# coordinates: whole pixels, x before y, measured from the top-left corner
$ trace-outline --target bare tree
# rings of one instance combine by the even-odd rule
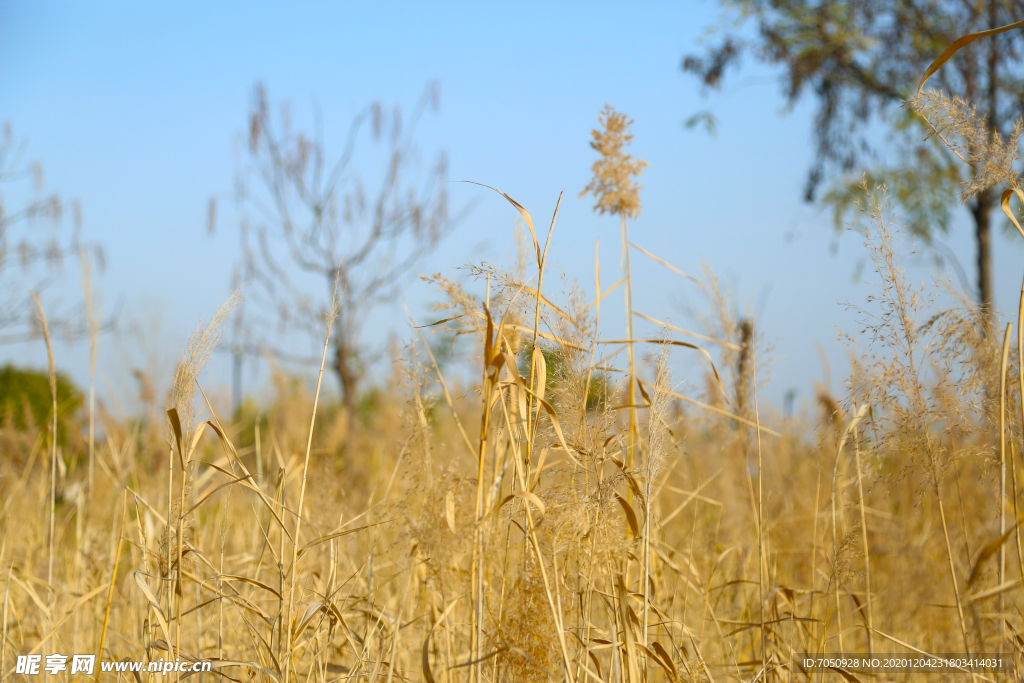
[[[26,161],[27,140],[16,138],[10,123],[4,123],[0,135],[0,344],[26,341],[37,336],[39,331],[30,291],[38,294],[50,286],[59,278],[64,262],[71,257],[90,258],[102,268],[104,257],[101,246],[81,241],[81,210],[77,201],[65,203],[57,194],[45,192],[45,178],[42,163]],[[90,332],[88,316],[80,303],[69,305],[64,306],[48,315],[51,331],[63,338],[77,338],[88,336]],[[73,228],[70,235],[63,230],[65,215],[69,208],[72,215]],[[11,203],[19,207],[11,211]]]
[[[360,348],[361,333],[369,313],[381,303],[393,301],[413,268],[455,224],[448,214],[445,155],[441,153],[424,169],[412,140],[418,123],[428,109],[437,111],[440,87],[433,82],[425,90],[407,124],[398,106],[388,113],[375,102],[352,120],[338,159],[329,163],[320,114],[315,111],[313,136],[293,130],[287,105],[274,116],[263,85],[256,85],[248,129],[247,155],[238,175],[235,194],[241,209],[240,221],[241,262],[238,275],[250,285],[246,350],[262,352],[269,350],[284,359],[305,360],[277,349],[265,332],[276,322],[279,336],[299,332],[315,339],[323,334],[323,317],[337,286],[340,306],[333,342],[333,366],[350,416],[357,402],[359,385],[375,355]],[[383,180],[368,188],[353,167],[353,158],[361,140],[369,135],[379,156],[367,161],[378,164]]]

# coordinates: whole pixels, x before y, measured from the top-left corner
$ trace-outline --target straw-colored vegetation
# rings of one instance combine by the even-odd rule
[[[733,318],[728,296],[710,274],[694,279],[628,241],[626,221],[640,218],[638,175],[644,164],[628,157],[629,119],[607,108],[593,137],[597,208],[621,217],[625,264],[631,254],[707,295],[703,329],[686,331],[633,308],[629,269],[619,281],[597,266],[591,299],[569,279],[558,295],[548,253],[558,233],[557,208],[546,233],[510,198],[526,227],[517,264],[475,264],[468,282],[428,278],[446,298],[436,321],[422,321],[373,405],[357,419],[323,397],[323,364],[314,390],[278,375],[276,399],[260,413],[218,414],[201,390],[201,372],[235,298],[195,333],[174,375],[166,410],[120,421],[96,406],[96,441],[61,437],[63,395],[50,354],[51,420],[21,420],[16,410],[3,428],[0,474],[0,678],[12,679],[18,654],[97,653],[109,660],[203,659],[213,661],[213,676],[239,681],[581,681],[868,680],[854,671],[804,671],[796,652],[995,652],[1024,654],[1024,553],[1017,526],[1024,494],[1021,326],[994,329],[987,314],[942,287],[912,283],[902,266],[908,245],[891,218],[884,189],[868,187],[859,223],[879,284],[860,312],[846,397],[820,396],[821,411],[810,425],[781,420],[758,395],[760,337],[749,322]],[[966,194],[992,188],[1021,197],[1016,143],[988,134],[968,104],[925,93],[911,104],[976,172]],[[442,329],[459,337],[476,379],[467,382],[442,375],[428,336]],[[701,364],[709,378],[704,396],[685,395],[669,372],[678,363]],[[601,314],[623,295],[630,320],[625,337],[599,335]],[[633,317],[659,325],[659,335],[633,338]],[[323,359],[327,360],[332,319],[324,320]]]

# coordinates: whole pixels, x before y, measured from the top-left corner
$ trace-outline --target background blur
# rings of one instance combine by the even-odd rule
[[[737,307],[756,316],[760,331],[774,347],[773,381],[761,390],[776,407],[795,389],[798,409],[809,407],[813,383],[824,378],[817,345],[825,345],[832,369],[831,390],[839,393],[850,362],[835,337],[853,325],[841,302],[861,302],[866,294],[860,265],[865,257],[859,235],[835,232],[831,213],[801,201],[811,156],[810,102],[786,111],[774,70],[750,62],[718,93],[702,96],[699,83],[679,69],[682,56],[702,50],[701,35],[720,21],[718,6],[709,2],[644,3],[625,10],[622,3],[517,3],[514,10],[488,3],[268,3],[168,4],[1,2],[0,7],[0,120],[11,123],[17,141],[28,140],[26,160],[43,163],[46,190],[82,204],[82,239],[103,245],[107,265],[95,280],[105,313],[117,312],[117,329],[101,338],[98,368],[100,395],[135,396],[132,368],[142,368],[165,387],[179,352],[200,319],[208,319],[230,293],[239,244],[232,194],[257,81],[264,83],[272,107],[288,101],[294,129],[310,129],[319,110],[328,156],[339,155],[352,117],[375,100],[410,111],[431,81],[440,83],[440,108],[423,116],[415,138],[424,168],[442,150],[448,157],[448,180],[471,180],[495,186],[526,206],[543,236],[560,191],[566,191],[551,247],[554,264],[593,295],[594,242],[600,240],[603,285],[619,279],[619,221],[592,212],[593,198],[579,198],[596,155],[587,144],[605,102],[634,118],[632,154],[651,163],[641,178],[643,213],[630,227],[631,240],[694,276],[707,262],[733,290]],[[455,268],[472,260],[502,263],[514,255],[514,210],[500,196],[473,185],[450,184],[450,207],[470,211],[415,272],[466,276]],[[692,311],[702,305],[697,291],[678,275],[634,256],[634,309],[698,330]],[[410,337],[401,300],[420,323],[438,318],[429,308],[441,296],[412,278],[397,301],[372,313],[361,342],[369,348]],[[994,247],[997,308],[1011,311],[1017,302],[1019,245],[998,230]],[[72,260],[42,300],[48,310],[81,299],[81,274]],[[974,247],[963,210],[944,241],[974,282]],[[58,343],[56,364],[83,385],[88,385],[88,343]],[[39,339],[0,347],[0,361],[45,368],[45,347]],[[226,392],[231,380],[231,357],[217,353],[204,383]],[[266,364],[245,359],[243,378],[247,395],[266,385]],[[377,175],[371,142],[357,149],[351,167],[371,180]],[[694,357],[677,354],[677,375],[699,385],[702,370]],[[33,195],[30,183],[2,188],[9,211]],[[621,299],[616,295],[601,312],[608,329],[622,329]],[[923,249],[913,273],[924,280],[936,273],[935,252]],[[714,134],[684,122],[706,108],[718,119]],[[216,230],[209,234],[208,209],[211,196],[218,199]],[[637,322],[637,336],[655,334]]]

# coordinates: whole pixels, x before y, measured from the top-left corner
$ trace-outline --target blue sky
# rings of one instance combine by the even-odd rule
[[[705,98],[678,64],[720,15],[714,2],[562,3],[65,3],[0,1],[0,118],[30,140],[30,157],[44,162],[48,188],[83,203],[85,235],[104,244],[110,265],[99,281],[107,307],[121,300],[122,335],[104,338],[99,370],[115,390],[130,388],[131,365],[165,373],[200,318],[209,318],[228,294],[238,241],[228,214],[213,238],[206,236],[206,206],[211,195],[230,195],[234,176],[233,144],[245,123],[254,82],[264,81],[272,100],[288,99],[297,124],[309,123],[314,101],[322,112],[329,150],[343,134],[353,115],[374,100],[411,107],[428,81],[441,81],[441,111],[424,119],[417,142],[426,157],[447,150],[450,178],[486,182],[512,195],[545,227],[560,191],[566,192],[552,246],[553,262],[592,292],[594,242],[600,238],[605,282],[618,267],[618,221],[592,213],[592,200],[576,198],[588,179],[593,154],[586,142],[606,101],[635,119],[633,153],[652,164],[642,177],[644,213],[631,228],[632,240],[694,275],[706,261],[759,316],[760,327],[775,348],[772,384],[766,390],[774,404],[792,386],[805,401],[822,372],[815,344],[826,344],[833,369],[833,390],[849,367],[835,327],[853,327],[840,302],[863,300],[868,288],[851,280],[864,253],[857,235],[834,233],[829,215],[800,201],[810,156],[810,102],[785,112],[774,72],[751,62],[720,92]],[[480,202],[474,211],[418,272],[447,272],[471,259],[504,260],[512,246],[513,210],[504,200],[472,186],[452,185],[453,203]],[[701,303],[696,291],[670,272],[636,256],[635,309],[692,328],[685,308]],[[997,304],[1012,309],[1019,289],[1020,249],[1001,235],[996,242]],[[392,331],[406,338],[398,304],[373,316],[364,341],[377,345]],[[963,213],[947,242],[973,277],[973,247]],[[46,351],[39,343],[0,348],[0,359],[42,366]],[[79,378],[87,377],[82,347],[58,347],[58,363]],[[684,127],[686,118],[708,107],[719,117],[717,137]],[[421,320],[432,294],[413,284],[403,294]],[[207,383],[227,384],[228,362],[217,357]],[[678,356],[680,377],[694,379],[695,359]]]

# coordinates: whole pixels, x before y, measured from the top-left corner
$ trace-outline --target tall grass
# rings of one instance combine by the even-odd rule
[[[1011,324],[999,347],[986,313],[935,285],[916,285],[901,265],[909,246],[890,212],[884,188],[867,188],[860,228],[877,274],[877,290],[857,310],[867,334],[859,336],[847,397],[824,397],[822,414],[803,422],[783,419],[758,395],[759,331],[748,320],[737,320],[710,276],[698,282],[714,312],[693,332],[632,309],[627,259],[622,282],[628,323],[626,339],[603,339],[599,323],[602,301],[620,285],[602,290],[599,258],[592,299],[569,278],[553,293],[549,251],[558,243],[558,204],[543,241],[529,211],[506,195],[530,232],[515,265],[472,264],[468,281],[428,278],[446,298],[441,319],[416,328],[417,340],[395,361],[403,369],[378,396],[375,408],[351,425],[346,411],[300,383],[275,377],[276,396],[260,415],[241,412],[231,424],[207,397],[199,380],[233,297],[208,326],[199,326],[175,371],[167,412],[118,421],[98,406],[96,439],[60,451],[56,430],[16,431],[10,421],[0,432],[0,678],[15,678],[15,657],[72,650],[101,653],[102,659],[211,660],[213,673],[232,681],[572,681],[604,682],[864,679],[864,673],[805,670],[796,653],[1010,652],[1019,665],[1024,654],[1024,561],[1021,560],[1017,484],[1024,463],[1024,287],[1018,321],[1018,354],[1010,354]],[[1014,174],[994,171],[981,140],[993,150],[1003,143],[979,130],[963,104],[924,94],[913,105],[965,159],[1022,197]],[[426,338],[443,327],[463,344],[465,361],[476,366],[473,380],[445,377]],[[670,377],[677,363],[701,363],[708,376],[706,396],[686,396]],[[594,139],[628,136],[628,119],[608,108]],[[620,197],[624,256],[632,249],[658,266],[685,274],[629,241]],[[620,191],[641,168],[619,158]],[[638,339],[631,330],[634,317],[645,319],[657,332]],[[332,318],[324,319],[326,354]]]

